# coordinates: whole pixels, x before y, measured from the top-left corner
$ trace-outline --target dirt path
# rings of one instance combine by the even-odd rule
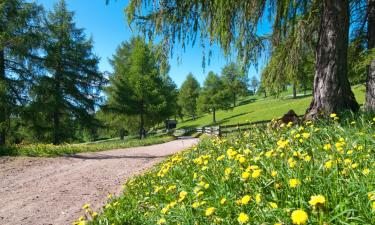
[[[162,161],[165,157],[187,148],[197,143],[197,139],[183,139],[157,145],[93,153],[78,154],[71,157],[45,158],[13,157],[0,157],[0,225],[11,225],[28,224],[32,225],[47,224],[70,224],[82,214],[81,208],[83,204],[90,203],[93,209],[97,210],[102,207],[109,193],[119,194],[121,190],[121,185],[128,178],[145,170]]]

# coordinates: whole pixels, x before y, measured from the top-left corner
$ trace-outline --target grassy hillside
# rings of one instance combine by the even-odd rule
[[[232,110],[224,111],[217,111],[217,124],[223,125],[228,124],[243,123],[247,121],[255,121],[273,119],[281,116],[286,113],[289,109],[293,109],[298,114],[304,114],[311,100],[311,94],[304,96],[300,96],[296,99],[291,99],[291,91],[282,94],[281,98],[277,99],[273,97],[264,98],[257,96],[253,96],[242,100],[238,106]],[[195,127],[213,125],[212,120],[212,114],[205,114],[202,116],[195,120],[179,121],[178,128]],[[354,86],[353,88],[357,101],[361,104],[363,104],[365,96],[365,87],[362,85],[358,86]]]

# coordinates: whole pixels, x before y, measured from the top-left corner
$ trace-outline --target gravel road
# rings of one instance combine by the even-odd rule
[[[70,224],[82,214],[82,204],[89,203],[94,210],[99,210],[104,204],[109,193],[117,195],[121,192],[121,186],[125,180],[153,166],[168,156],[192,146],[197,143],[198,139],[186,138],[162,144],[92,153],[85,153],[67,157],[47,158],[13,157],[0,157],[0,225],[13,225],[28,224],[32,225],[57,224]]]

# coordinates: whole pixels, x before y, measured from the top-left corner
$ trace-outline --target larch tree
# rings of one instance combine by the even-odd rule
[[[199,96],[200,90],[200,85],[198,81],[195,78],[192,73],[189,73],[186,78],[181,87],[179,90],[178,97],[178,103],[182,109],[182,113],[191,116],[194,120],[197,114],[197,101]]]
[[[247,95],[248,89],[248,80],[247,73],[244,73],[237,64],[233,63],[229,63],[229,64],[223,67],[221,73],[221,78],[223,82],[224,87],[226,88],[230,96],[232,96],[233,107],[236,107],[236,103],[238,99],[238,97]]]
[[[65,1],[62,0],[55,4],[53,10],[48,15],[46,19],[43,45],[44,69],[44,75],[38,77],[37,84],[33,86],[31,93],[33,100],[30,107],[33,116],[30,120],[43,122],[43,124],[35,124],[34,128],[38,129],[46,139],[58,144],[72,137],[72,127],[79,125],[85,127],[89,127],[95,124],[95,107],[100,99],[100,91],[105,80],[102,73],[98,71],[99,58],[93,52],[93,43],[92,39],[85,36],[83,29],[77,28],[73,19],[75,13],[68,11]]]
[[[40,60],[38,56],[38,48],[40,44],[41,36],[40,38],[42,8],[34,3],[32,3],[22,0],[2,0],[0,3],[0,145],[6,144],[6,138],[9,127],[11,115],[15,115],[16,111],[24,104],[28,101],[27,91],[35,76]]]
[[[375,47],[375,0],[367,0],[367,15],[368,19],[367,24],[368,28],[367,33],[368,45],[368,49],[373,52],[372,53],[373,58],[372,58],[368,67],[367,79],[366,84],[366,90],[365,109],[368,111],[375,112],[375,59],[374,55]]]
[[[231,102],[231,97],[232,97],[226,88],[220,76],[211,71],[210,71],[205,81],[200,95],[198,99],[198,107],[200,112],[208,112],[212,113],[213,119],[213,123],[216,123],[216,111],[222,109],[229,109]]]
[[[283,33],[298,23],[298,16],[307,13],[318,13],[318,41],[316,45],[316,56],[313,95],[313,99],[306,113],[306,118],[311,119],[326,114],[346,110],[359,111],[359,106],[350,87],[347,75],[347,57],[349,26],[349,0],[342,0],[338,1],[326,0],[317,1],[311,0],[276,1],[255,1],[243,0],[234,2],[217,0],[209,1],[195,1],[191,0],[177,1],[131,0],[126,10],[129,23],[135,23],[140,30],[147,36],[162,35],[165,43],[172,47],[176,40],[184,46],[192,40],[193,44],[198,34],[201,39],[209,39],[209,44],[218,43],[223,49],[225,54],[229,54],[234,48],[242,65],[248,65],[252,62],[256,62],[263,47],[265,38],[257,34],[257,28],[261,19],[266,11],[270,12],[273,25],[273,42],[283,39]]]
[[[108,96],[108,102],[106,105],[105,110],[112,113],[122,115],[129,117],[137,117],[138,129],[140,138],[145,138],[146,134],[146,129],[161,122],[166,119],[174,113],[171,109],[171,102],[176,102],[175,96],[175,85],[169,78],[162,74],[159,66],[160,64],[155,56],[155,48],[148,44],[141,37],[131,38],[131,41],[123,43],[117,50],[111,61],[114,72],[110,79],[110,85],[107,90]]]

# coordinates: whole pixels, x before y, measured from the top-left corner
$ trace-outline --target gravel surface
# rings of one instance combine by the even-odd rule
[[[99,210],[104,204],[109,193],[117,195],[121,192],[121,186],[128,178],[141,173],[161,161],[168,156],[192,146],[197,143],[197,139],[186,138],[162,144],[92,153],[83,153],[68,157],[47,158],[13,157],[0,157],[0,225],[11,225],[28,224],[32,225],[47,224],[70,224],[83,213],[82,204],[89,203],[94,210]]]

